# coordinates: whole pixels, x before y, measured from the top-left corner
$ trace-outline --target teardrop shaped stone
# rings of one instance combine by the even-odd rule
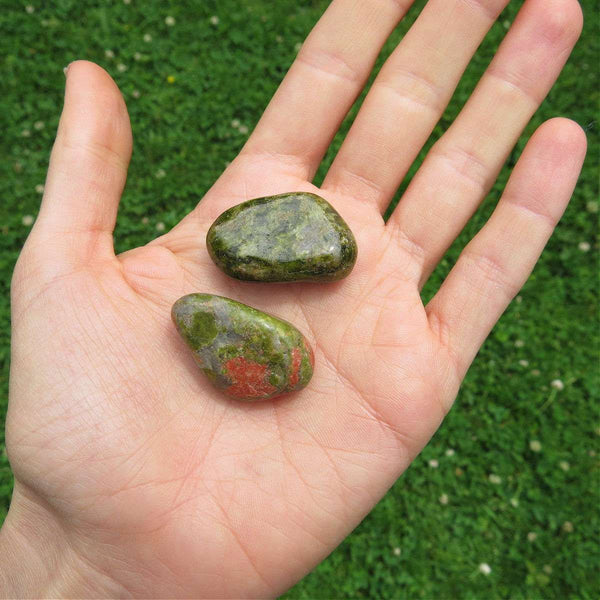
[[[301,389],[307,385],[313,375],[314,359],[312,349],[302,334],[290,323],[236,301],[216,295],[196,293],[185,296],[176,301],[172,308],[172,319],[177,329],[187,344],[192,350],[195,361],[215,386],[236,399],[250,401],[270,399],[284,393]]]
[[[231,208],[219,216],[208,231],[207,246],[209,254],[218,267],[231,277],[249,281],[276,282],[311,281],[316,282],[333,281],[345,278],[351,271],[357,258],[357,245],[351,230],[342,218],[326,200],[312,193],[296,192],[249,200]]]

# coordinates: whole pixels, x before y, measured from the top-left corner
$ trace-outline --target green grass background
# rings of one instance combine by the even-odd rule
[[[468,374],[453,411],[424,452],[350,537],[318,568],[289,592],[285,598],[595,598],[598,593],[599,390],[598,347],[598,88],[599,32],[596,0],[582,0],[587,23],[582,38],[558,82],[522,136],[496,186],[436,271],[423,295],[430,297],[466,242],[487,218],[528,136],[544,120],[559,114],[573,118],[588,131],[590,153],[569,209],[529,281],[493,331]],[[143,244],[178,222],[198,201],[240,149],[268,101],[294,57],[297,48],[327,5],[325,0],[242,0],[94,2],[86,0],[31,1],[32,13],[21,3],[0,0],[0,127],[0,195],[0,419],[5,418],[10,340],[9,285],[14,263],[30,228],[26,215],[36,216],[51,148],[63,100],[63,66],[81,57],[103,65],[118,82],[129,107],[135,142],[133,158],[115,235],[118,251]],[[449,126],[491,58],[522,2],[516,1],[507,8],[478,52],[429,143]],[[0,523],[8,508],[13,481],[0,428]],[[423,7],[420,0],[385,46],[378,68]],[[356,106],[342,127],[316,179],[321,179],[356,112]],[[481,562],[492,567],[488,576],[478,571]],[[565,383],[561,392],[550,385],[556,378]],[[164,23],[168,14],[176,19],[173,27]],[[541,443],[540,451],[531,450],[532,440]],[[237,118],[243,130],[231,126]]]

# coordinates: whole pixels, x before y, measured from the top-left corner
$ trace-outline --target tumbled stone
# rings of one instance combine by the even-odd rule
[[[355,239],[347,224],[328,202],[314,193],[297,192],[249,200],[231,208],[219,216],[208,231],[207,246],[209,254],[218,267],[231,277],[249,281],[276,282],[309,281],[319,282],[340,280],[350,273],[356,261],[357,247]]]
[[[172,307],[172,318],[179,332],[192,351],[195,361],[215,386],[236,399],[253,401],[273,398],[281,394],[301,389],[307,385],[312,376],[314,364],[313,352],[304,336],[290,323],[236,301],[216,295],[195,293],[180,298]]]

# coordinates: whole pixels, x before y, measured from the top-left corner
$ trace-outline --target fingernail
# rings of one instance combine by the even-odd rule
[[[67,66],[63,68],[63,72],[65,76],[66,77],[67,77],[70,66],[72,65],[74,61],[71,61]]]

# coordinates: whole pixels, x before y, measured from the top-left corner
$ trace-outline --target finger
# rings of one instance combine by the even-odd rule
[[[573,122],[565,119],[554,119],[542,125],[534,134],[527,145],[510,178],[504,193],[489,221],[465,248],[439,291],[426,307],[432,329],[446,347],[461,379],[489,332],[509,303],[527,279],[552,232],[567,206],[582,165],[586,149],[586,138],[581,128]]]
[[[259,154],[284,158],[298,176],[304,179],[311,179],[340,124],[365,84],[376,59],[385,41],[414,0],[334,0],[305,41],[296,59],[267,108],[242,153]]]
[[[101,67],[86,61],[77,61],[68,67],[64,106],[52,152],[40,213],[28,244],[43,244],[44,250],[50,259],[80,264],[96,259],[114,255],[112,237],[120,197],[123,189],[132,148],[132,135],[125,103],[115,83]]]
[[[469,61],[487,32],[509,0],[430,0],[413,26],[382,68],[325,179],[323,187],[343,192],[374,204],[380,212],[384,211],[400,183],[439,119]]]
[[[579,4],[574,0],[529,0],[524,6],[494,59],[456,121],[432,148],[401,200],[389,221],[390,227],[397,227],[400,243],[420,250],[416,253],[421,261],[421,285],[425,282],[435,266],[472,215],[491,187],[519,136],[557,78],[581,31],[582,19]]]

